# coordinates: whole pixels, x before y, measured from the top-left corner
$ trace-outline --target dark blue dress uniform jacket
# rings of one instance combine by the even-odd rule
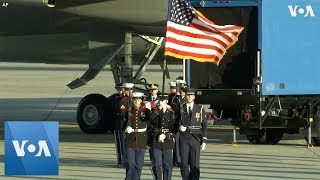
[[[128,111],[127,110],[125,123],[124,128],[124,129],[128,127],[126,126],[130,126],[133,128],[134,132],[131,133],[126,135],[126,143],[127,147],[132,148],[135,150],[146,149],[147,143],[147,124],[149,120],[150,122],[150,110],[145,108],[146,107],[141,107],[138,109],[131,108],[131,116],[130,116]],[[145,131],[141,132],[136,132],[139,131],[145,129]]]
[[[119,109],[121,100],[123,97],[118,94],[118,93],[113,95],[108,98],[111,102],[111,107],[113,108],[106,110],[108,111],[112,111],[111,113],[113,117],[113,119],[112,124],[115,130],[122,130],[123,124],[124,122],[123,117]]]
[[[204,140],[203,137],[208,137],[207,136],[207,121],[205,112],[202,106],[195,104],[193,106],[191,119],[190,120],[189,114],[187,110],[187,106],[185,103],[183,106],[182,119],[180,123],[185,126],[187,127],[187,131],[191,134],[202,143],[202,142],[207,143],[207,142],[206,138]]]
[[[174,112],[170,109],[169,108],[164,112],[158,108],[156,108],[152,110],[150,117],[150,119],[153,129],[152,138],[151,136],[152,142],[152,147],[158,149],[173,149],[174,147],[175,141],[175,137],[174,132],[176,128],[175,125],[175,116]],[[164,142],[158,142],[158,138],[160,134],[164,134],[166,135]],[[162,132],[162,130],[167,130],[170,132],[162,133]]]
[[[152,100],[152,97],[150,95],[146,97],[145,101],[156,101],[160,100],[160,97],[158,95],[155,100]]]

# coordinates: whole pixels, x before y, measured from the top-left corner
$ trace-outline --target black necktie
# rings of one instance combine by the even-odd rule
[[[189,108],[189,117],[191,121],[192,114],[192,110],[190,105]]]

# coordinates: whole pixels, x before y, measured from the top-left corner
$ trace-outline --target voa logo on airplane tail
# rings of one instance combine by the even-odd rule
[[[298,5],[288,5],[289,12],[292,17],[302,16],[305,17],[314,17],[315,15],[315,14],[311,5],[302,6]]]
[[[58,175],[58,167],[59,163],[58,148],[59,139],[58,134],[59,130],[58,126],[58,122],[30,122],[18,121],[20,122],[12,121],[6,121],[5,124],[5,175]]]

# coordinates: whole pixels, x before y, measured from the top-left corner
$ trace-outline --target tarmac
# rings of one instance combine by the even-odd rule
[[[209,127],[208,144],[205,150],[201,152],[200,166],[201,166],[201,179],[319,179],[320,175],[320,150],[318,147],[312,148],[307,148],[306,143],[299,135],[286,135],[282,141],[277,145],[255,145],[251,144],[242,136],[238,136],[237,142],[237,146],[232,145],[232,127],[225,125],[215,125]],[[4,176],[4,171],[0,171],[0,179],[116,179],[125,179],[125,169],[116,166],[116,155],[113,134],[109,133],[98,135],[88,135],[80,131],[76,124],[60,124],[59,161],[59,176],[32,176],[24,177]],[[141,180],[153,180],[148,152],[146,152],[144,165]],[[4,169],[3,140],[0,143],[0,169]],[[181,179],[179,168],[173,168],[172,179]],[[3,135],[1,132],[1,139],[3,139]]]
[[[36,63],[37,64],[27,63],[0,63],[0,80],[1,84],[0,93],[0,120],[31,120],[35,121],[42,120],[55,120],[61,122],[69,122],[74,123],[76,118],[75,114],[78,104],[83,97],[92,93],[99,93],[107,97],[115,93],[113,76],[108,65],[97,76],[94,80],[88,82],[88,84],[79,88],[73,90],[69,89],[66,85],[76,78],[81,77],[89,65],[52,65]],[[150,65],[142,77],[146,78],[148,83],[156,83],[160,85],[158,89],[162,90],[162,71],[159,65]],[[182,65],[170,65],[169,63],[168,68],[170,71],[170,79],[166,79],[165,87],[165,91],[169,92],[169,82],[174,81],[178,76],[182,76]],[[134,74],[139,66],[134,66]]]
[[[54,120],[60,122],[59,139],[59,176],[29,176],[25,177],[19,176],[4,176],[4,152],[3,129],[0,127],[0,179],[116,179],[125,179],[125,169],[116,166],[116,154],[113,134],[109,133],[97,135],[89,135],[82,132],[78,127],[75,120],[75,112],[79,101],[86,95],[92,93],[100,93],[107,96],[114,93],[112,75],[107,68],[86,86],[73,90],[67,90],[66,85],[73,79],[82,75],[86,67],[85,65],[57,65],[35,64],[5,63],[0,63],[0,79],[1,83],[0,94],[0,121],[19,120],[49,121]],[[278,145],[258,145],[250,144],[244,136],[237,134],[237,144],[233,146],[232,126],[224,121],[216,121],[213,125],[209,125],[208,144],[205,150],[201,152],[201,179],[320,179],[320,147],[308,148],[305,140],[299,135],[285,135]],[[146,74],[149,82],[162,83],[160,66],[152,65]],[[147,151],[141,179],[146,180],[153,179],[148,153]],[[182,74],[182,67],[175,64],[172,68],[171,78],[167,82]],[[181,179],[179,168],[173,168],[172,180]]]

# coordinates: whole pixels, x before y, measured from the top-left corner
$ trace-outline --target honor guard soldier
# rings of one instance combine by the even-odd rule
[[[146,101],[149,101],[150,106],[150,110],[156,107],[156,104],[159,102],[160,98],[158,96],[158,84],[150,84],[149,87],[149,91],[150,95],[146,98]],[[156,171],[155,168],[155,164],[153,156],[153,152],[151,144],[151,139],[149,138],[148,139],[149,152],[150,162],[151,160],[153,174],[155,175]],[[148,137],[151,137],[152,137],[153,129],[151,124],[148,124]]]
[[[134,85],[133,83],[124,83],[123,86],[124,90],[124,94],[120,101],[119,108],[121,114],[121,118],[120,118],[122,122],[120,122],[122,126],[122,141],[123,153],[122,160],[123,158],[122,165],[125,166],[126,166],[126,139],[126,133],[124,133],[123,129],[125,128],[124,125],[124,123],[126,119],[126,114],[128,111],[129,107],[131,107],[133,106],[132,99],[132,93]]]
[[[203,107],[198,105],[194,103],[195,95],[195,89],[191,88],[186,88],[186,102],[183,106],[179,130],[181,131],[180,137],[181,159],[181,173],[183,180],[195,179],[198,180],[200,177],[200,149],[204,151],[207,141],[207,121],[205,113]]]
[[[126,159],[126,180],[140,180],[143,165],[144,161],[145,150],[147,146],[147,122],[150,121],[150,110],[146,108],[141,105],[143,93],[138,92],[134,92],[132,95],[133,106],[128,108],[128,111],[126,111],[125,132],[127,133],[126,138],[126,147],[127,152]]]
[[[157,107],[153,109],[150,115],[150,119],[153,129],[153,136],[151,137],[152,141],[153,156],[155,165],[155,172],[156,170],[155,176],[157,180],[170,180],[172,175],[172,150],[175,144],[175,137],[174,133],[175,129],[175,117],[174,113],[169,105],[167,105],[167,98],[159,103]]]
[[[185,98],[185,94],[184,90],[187,86],[186,81],[182,80],[176,80],[176,93],[172,99],[171,102],[169,100],[168,104],[172,107],[175,112],[180,108],[180,104],[182,105],[184,102]],[[182,100],[182,104],[181,102]]]
[[[160,98],[158,96],[158,86],[160,85],[156,84],[150,84],[149,86],[149,90],[150,94],[146,99],[146,101],[153,101],[155,102],[160,100]]]
[[[124,156],[125,147],[124,144],[125,143],[124,136],[123,127],[124,119],[120,111],[120,102],[124,95],[124,89],[122,84],[117,84],[115,87],[118,92],[119,93],[114,94],[108,98],[110,100],[112,107],[113,122],[115,141],[117,153],[117,165],[119,166],[123,166],[125,161]]]
[[[181,80],[176,80],[176,93],[171,101],[171,105],[169,102],[170,107],[171,106],[175,113],[176,117],[176,123],[178,123],[180,121],[181,117],[181,112],[180,112],[182,104],[186,103],[185,102],[185,94],[184,89],[187,87],[186,82],[187,81]],[[176,130],[176,136],[175,147],[173,153],[173,163],[175,167],[180,167],[181,161],[180,142],[179,144],[180,132],[178,129],[180,124],[176,124],[177,129]]]
[[[125,113],[128,109],[128,107],[132,106],[132,100],[131,98],[133,90],[134,84],[132,83],[124,83],[123,85],[124,91],[124,95],[121,100],[120,103],[120,107],[119,105],[121,113],[124,115],[124,111]]]
[[[169,83],[170,87],[170,94],[168,96],[168,103],[171,107],[172,104],[172,101],[174,97],[176,94],[176,82],[174,81]]]

